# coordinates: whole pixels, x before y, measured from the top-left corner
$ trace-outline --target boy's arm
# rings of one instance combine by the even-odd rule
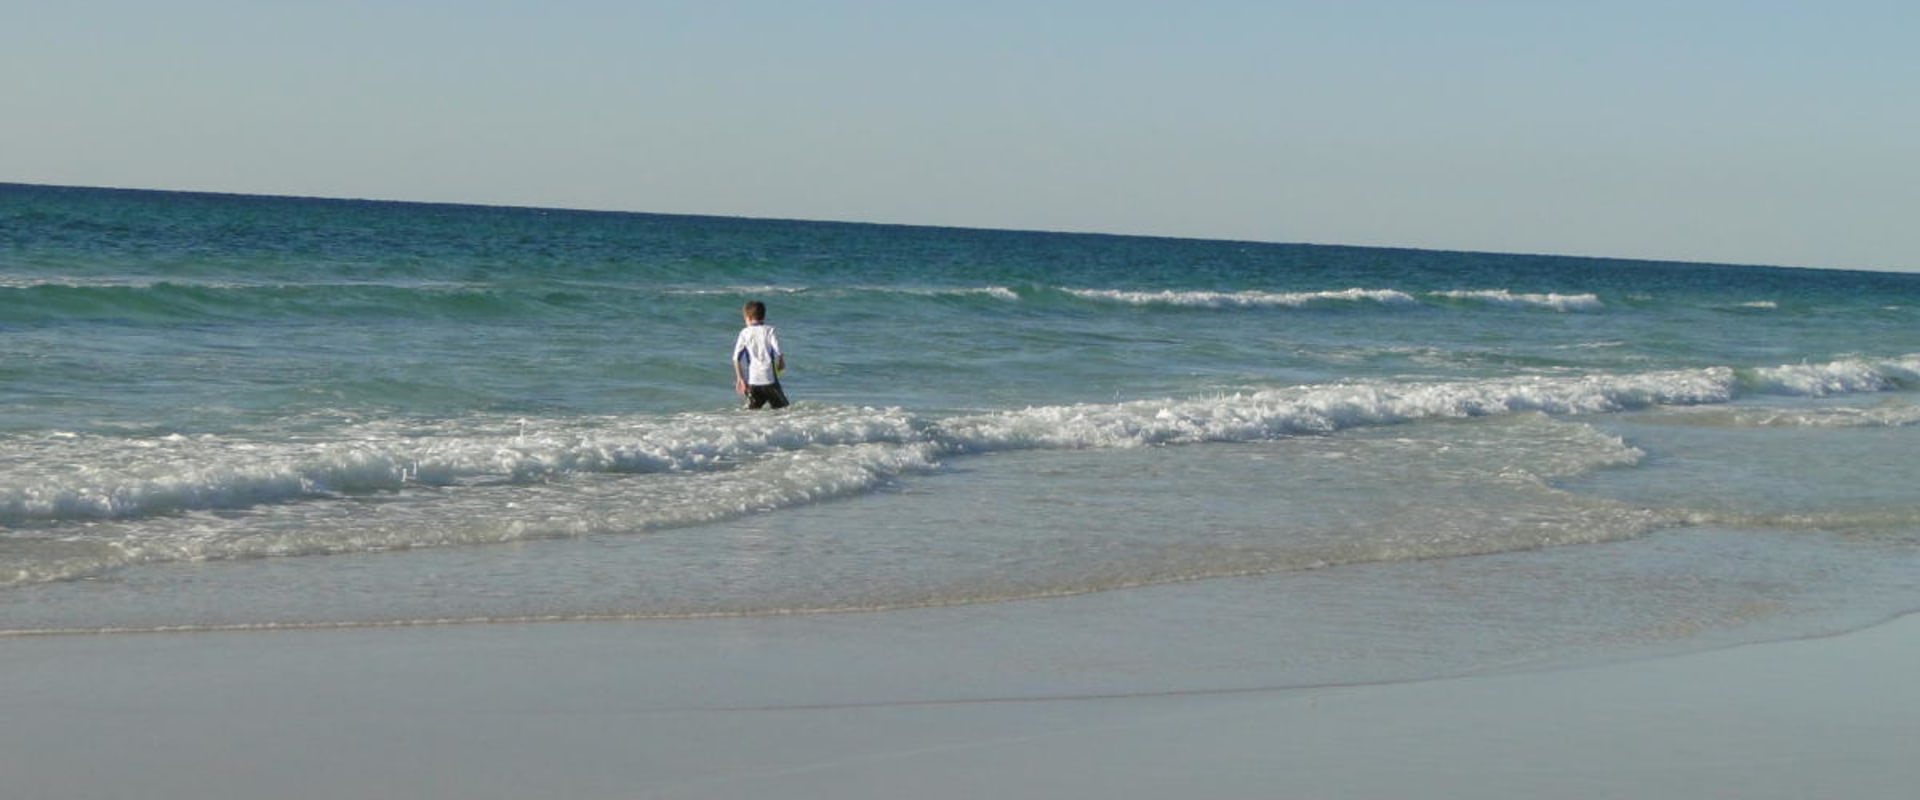
[[[730,354],[730,360],[735,378],[735,388],[737,394],[745,394],[747,390],[745,377],[743,370],[744,331],[742,336],[736,338],[736,342]]]

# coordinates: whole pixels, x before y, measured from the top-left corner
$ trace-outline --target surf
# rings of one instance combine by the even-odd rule
[[[70,578],[135,563],[335,554],[651,531],[700,525],[869,493],[913,475],[937,475],[951,459],[999,453],[1116,450],[1313,437],[1426,422],[1532,413],[1573,417],[1655,408],[1721,405],[1755,393],[1791,397],[1901,391],[1920,384],[1920,356],[1740,370],[1729,368],[1426,382],[1362,381],[1255,389],[1230,394],[954,413],[820,405],[780,414],[727,413],[541,418],[372,419],[288,437],[283,430],[149,437],[67,432],[0,437],[0,527],[8,528],[16,567],[0,583],[18,584]],[[1608,458],[1631,464],[1636,452],[1626,447]],[[1911,424],[1912,414],[1883,415],[1889,424]]]
[[[375,419],[290,438],[274,428],[234,433],[133,437],[98,433],[10,434],[0,440],[10,457],[0,476],[0,524],[137,517],[185,511],[238,509],[299,499],[395,491],[412,486],[453,486],[484,483],[531,484],[575,474],[661,474],[728,470],[755,459],[813,449],[874,445],[923,447],[933,456],[1043,449],[1129,448],[1331,434],[1349,429],[1533,411],[1558,415],[1603,414],[1656,407],[1723,404],[1744,396],[1820,397],[1910,390],[1920,386],[1919,356],[1745,369],[1723,367],[1638,373],[1516,377],[1428,382],[1375,380],[1250,389],[1229,394],[940,414],[897,408],[816,406],[774,416],[728,413],[546,418],[479,416],[439,420]]]

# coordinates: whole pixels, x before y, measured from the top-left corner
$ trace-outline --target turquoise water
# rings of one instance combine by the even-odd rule
[[[1447,627],[1546,604],[1560,610],[1512,649],[1592,639],[1597,628],[1634,640],[1793,634],[1907,610],[1920,542],[1920,495],[1912,487],[1920,413],[1920,275],[1359,248],[0,185],[0,628],[6,631],[778,614],[1005,603],[1215,581],[1261,581],[1261,592],[1365,593],[1381,576],[1523,564],[1463,602]],[[745,299],[763,299],[788,351],[788,411],[740,411],[726,358]],[[1589,585],[1518,577],[1603,565],[1613,577]],[[1386,612],[1362,602],[1320,623]]]

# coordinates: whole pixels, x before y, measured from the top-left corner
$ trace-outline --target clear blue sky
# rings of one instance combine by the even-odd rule
[[[1237,2],[679,0],[323,0],[0,0],[0,181],[439,201],[1836,267],[1920,270],[1920,2],[1743,0],[1349,0]]]

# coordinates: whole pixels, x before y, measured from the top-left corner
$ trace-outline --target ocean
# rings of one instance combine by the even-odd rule
[[[777,617],[938,620],[953,612],[1075,633],[1074,604],[1104,604],[1087,657],[1125,647],[1228,665],[1222,684],[1418,677],[1835,633],[1916,609],[1920,561],[1920,275],[1332,246],[33,186],[0,184],[0,635],[629,620],[698,625]],[[786,349],[788,410],[742,410],[727,359],[747,299],[762,299]]]

